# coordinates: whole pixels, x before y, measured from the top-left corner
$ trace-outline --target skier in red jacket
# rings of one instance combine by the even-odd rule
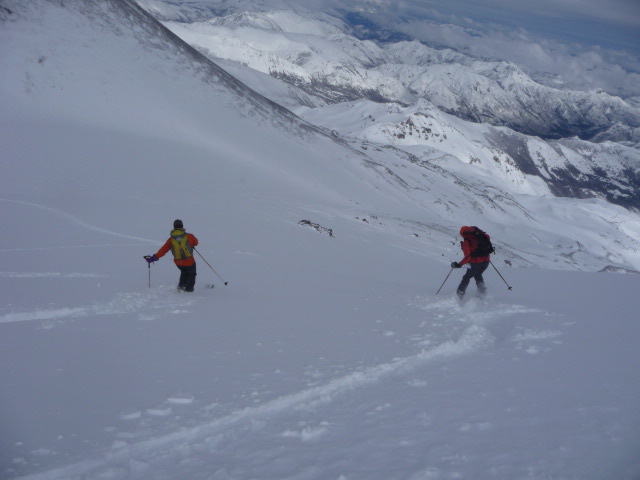
[[[170,234],[169,238],[156,254],[144,257],[148,263],[152,263],[163,257],[170,249],[174,257],[174,262],[181,272],[178,287],[178,291],[193,292],[197,273],[196,270],[196,264],[193,255],[193,248],[198,245],[198,240],[193,234],[187,233],[184,228],[182,220],[176,219],[173,225],[174,227]]]
[[[482,274],[488,267],[490,263],[489,253],[493,251],[490,241],[489,236],[476,227],[462,226],[459,233],[463,238],[461,244],[461,248],[465,257],[459,262],[452,262],[451,268],[460,268],[467,263],[469,266],[457,288],[457,294],[459,298],[463,297],[469,284],[471,279],[475,279],[477,288],[480,295],[485,295],[486,289]],[[478,248],[478,236],[485,236],[488,243],[488,247],[482,249]]]

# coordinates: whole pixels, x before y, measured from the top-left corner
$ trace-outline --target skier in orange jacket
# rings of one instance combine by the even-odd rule
[[[185,231],[182,220],[176,219],[173,225],[173,229],[170,234],[169,238],[161,248],[153,255],[144,257],[148,263],[152,263],[158,260],[171,250],[174,257],[174,262],[181,272],[178,287],[178,291],[193,292],[197,273],[195,260],[193,256],[193,248],[198,245],[198,239],[192,234]]]

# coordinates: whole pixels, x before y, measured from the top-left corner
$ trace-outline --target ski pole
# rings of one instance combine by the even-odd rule
[[[452,267],[449,272],[442,284],[436,293],[437,296],[439,292],[440,292],[446,282],[453,270],[453,267]]]
[[[500,273],[493,263],[490,261],[491,264],[508,288],[508,290],[512,290],[512,287],[508,284],[504,278]]]
[[[222,282],[223,280],[223,282],[225,286],[228,285],[228,282],[223,279],[207,261],[194,246],[193,249],[202,259],[209,267]]]
[[[151,264],[152,263],[148,262],[148,285],[150,289],[151,287],[151,271],[150,273]],[[151,257],[152,256],[146,256],[143,258],[147,259]]]

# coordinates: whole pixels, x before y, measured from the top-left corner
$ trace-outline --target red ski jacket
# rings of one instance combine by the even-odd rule
[[[470,256],[477,246],[476,241],[474,237],[474,230],[470,227],[462,227],[459,234],[463,237],[463,241],[461,243],[461,248],[465,257],[458,263],[461,265],[468,263],[480,263],[489,262],[491,257],[487,256],[477,257]]]

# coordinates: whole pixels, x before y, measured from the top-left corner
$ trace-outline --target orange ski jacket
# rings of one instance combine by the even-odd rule
[[[184,229],[175,229],[171,231],[169,239],[165,243],[158,251],[155,255],[159,259],[171,250],[174,257],[174,263],[178,266],[189,266],[195,263],[193,256],[193,247],[198,246],[198,239],[192,234],[186,233]]]

